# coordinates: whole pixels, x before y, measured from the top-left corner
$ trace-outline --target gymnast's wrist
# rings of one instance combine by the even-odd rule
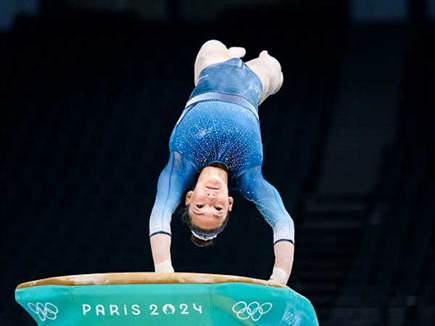
[[[173,273],[174,271],[174,267],[173,269],[172,263],[170,258],[169,258],[164,261],[155,265],[155,272],[158,273]]]
[[[271,281],[285,285],[287,284],[290,274],[283,269],[278,267],[274,267],[273,270],[272,274],[269,279]]]

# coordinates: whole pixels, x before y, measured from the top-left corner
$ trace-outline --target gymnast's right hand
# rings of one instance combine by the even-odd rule
[[[155,272],[158,273],[172,273],[174,272],[174,268],[173,267],[170,259],[168,259],[163,262],[159,263],[155,265]]]
[[[155,234],[150,237],[150,240],[154,265],[155,272],[160,273],[171,273],[175,271],[172,265],[171,258],[170,248],[171,242],[171,236],[167,234]]]

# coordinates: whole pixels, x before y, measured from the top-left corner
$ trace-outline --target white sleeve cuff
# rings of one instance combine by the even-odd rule
[[[274,225],[273,230],[273,242],[275,243],[282,240],[287,240],[293,243],[294,243],[295,236],[294,227],[294,223],[292,219],[290,217],[290,219],[284,222],[285,221],[279,221]]]

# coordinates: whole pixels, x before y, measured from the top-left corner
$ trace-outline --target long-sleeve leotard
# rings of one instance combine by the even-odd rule
[[[247,199],[253,202],[273,230],[274,242],[285,240],[294,242],[294,222],[285,208],[281,197],[275,187],[265,180],[261,171],[263,152],[257,109],[262,90],[261,80],[239,59],[231,59],[222,63],[210,65],[201,72],[198,84],[190,96],[191,100],[205,94],[220,94],[225,96],[209,99],[186,107],[172,132],[169,143],[170,160],[159,176],[156,198],[150,219],[150,235],[161,233],[171,234],[170,224],[172,216],[180,201],[185,190],[194,184],[196,175],[205,167],[218,162],[226,166],[230,176],[229,182],[230,190],[237,190]],[[256,112],[241,105],[242,101],[249,102]],[[241,101],[234,101],[226,97],[227,95],[240,97]]]

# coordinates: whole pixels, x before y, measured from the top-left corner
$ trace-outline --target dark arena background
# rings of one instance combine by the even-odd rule
[[[285,80],[282,89],[259,107],[264,148],[263,174],[276,186],[295,222],[296,239],[294,267],[288,285],[312,301],[321,325],[435,325],[435,119],[435,0],[306,0],[150,1],[128,0],[29,0],[25,1],[1,0],[0,5],[0,155],[1,280],[0,325],[31,325],[35,324],[14,299],[14,288],[21,282],[53,276],[102,272],[153,271],[153,266],[148,236],[148,221],[155,196],[158,175],[168,159],[168,139],[193,87],[193,64],[198,49],[207,39],[217,39],[229,46],[245,46],[249,60],[265,48],[281,62]],[[212,248],[197,248],[190,242],[189,229],[183,225],[178,214],[173,217],[172,260],[176,271],[228,274],[268,279],[273,265],[272,231],[254,206],[236,193],[234,209],[228,226]]]

